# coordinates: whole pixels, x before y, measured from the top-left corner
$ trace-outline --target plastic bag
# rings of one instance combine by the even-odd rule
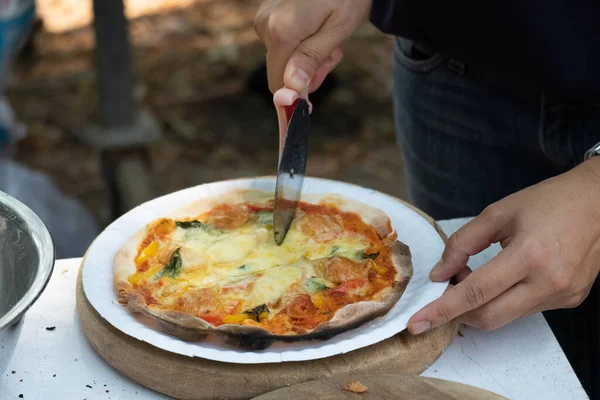
[[[8,102],[4,97],[0,97],[0,157],[5,158],[13,156],[15,149],[15,144],[26,136],[26,129],[24,125],[14,117],[14,113]]]
[[[14,161],[5,158],[0,160],[0,190],[18,199],[34,211],[47,226],[52,236],[55,245],[57,259],[64,258],[82,257],[91,243],[99,233],[98,225],[87,209],[77,201],[62,194],[56,186],[45,174],[30,170]]]
[[[32,27],[35,16],[35,0],[0,0],[0,89],[4,89],[13,59],[18,52],[23,46]]]
[[[31,170],[10,159],[14,151],[16,142],[23,138],[27,132],[25,126],[15,118],[14,113],[4,95],[4,89],[9,77],[10,69],[16,56],[26,40],[35,16],[35,0],[0,0],[0,190],[18,199],[33,210],[47,226],[54,240],[57,258],[81,257],[99,232],[96,222],[82,204],[64,195],[45,174]]]
[[[32,27],[35,16],[35,0],[2,0],[0,3],[0,92],[0,144],[1,155],[6,156],[10,155],[14,143],[24,137],[25,133],[25,127],[15,119],[12,109],[4,97],[3,94],[5,86],[9,78],[10,68],[16,55],[24,44],[29,32]]]

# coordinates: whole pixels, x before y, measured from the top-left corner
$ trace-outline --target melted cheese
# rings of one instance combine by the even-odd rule
[[[268,270],[255,281],[254,287],[251,293],[245,302],[245,309],[251,309],[260,305],[265,304],[271,307],[279,298],[285,294],[289,286],[296,282],[301,281],[304,274],[302,268],[297,266],[285,266],[283,267],[273,268]]]
[[[214,263],[230,263],[236,261],[243,261],[244,257],[250,253],[255,248],[257,244],[256,236],[253,234],[233,234],[223,236],[222,240],[214,242],[206,248],[206,253],[209,259]]]
[[[242,309],[249,310],[265,303],[275,312],[277,302],[294,282],[302,287],[308,279],[318,277],[310,261],[334,255],[343,255],[350,258],[359,251],[369,249],[370,243],[362,236],[345,235],[323,242],[317,242],[305,236],[295,220],[282,245],[277,247],[273,238],[272,226],[249,223],[235,230],[216,231],[199,227],[184,229],[178,226],[171,236],[171,244],[181,248],[182,270],[176,280],[181,283],[174,284],[172,288],[163,288],[157,294],[173,299],[175,294],[193,288],[209,287],[217,284],[221,287],[239,284],[249,289],[237,290],[221,297],[231,297],[232,304],[239,299]],[[321,283],[327,286],[332,285],[320,278]],[[253,285],[247,286],[250,281]]]

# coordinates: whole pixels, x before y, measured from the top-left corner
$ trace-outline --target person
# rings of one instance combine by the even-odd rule
[[[399,144],[404,157],[410,202],[437,219],[476,216],[449,238],[440,261],[430,272],[432,281],[454,280],[455,284],[438,299],[417,312],[408,322],[408,330],[416,335],[456,318],[468,325],[488,331],[497,329],[520,317],[543,312],[591,399],[599,397],[598,378],[600,352],[598,278],[600,263],[600,160],[592,149],[600,140],[600,2],[588,1],[527,1],[508,0],[503,2],[395,0],[266,0],[256,14],[255,29],[267,48],[267,72],[271,93],[284,86],[295,91],[313,93],[342,59],[342,45],[368,17],[383,32],[394,35],[394,111]],[[495,242],[503,247],[497,256],[473,272],[467,265],[469,259]]]

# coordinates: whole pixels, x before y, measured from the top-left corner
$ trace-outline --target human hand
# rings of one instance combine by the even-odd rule
[[[306,92],[311,93],[319,87],[329,72],[333,70],[342,59],[343,53],[340,47],[343,42],[351,36],[361,22],[366,19],[370,6],[371,0],[265,0],[261,6],[255,18],[255,27],[258,35],[267,47],[267,66],[269,85],[272,94],[284,86],[299,93]]]
[[[433,281],[445,281],[454,276],[459,283],[449,289],[440,297],[413,315],[407,324],[411,333],[418,334],[457,318],[463,323],[488,331],[498,328],[520,317],[552,309],[576,307],[586,298],[600,270],[600,200],[600,159],[592,158],[568,172],[513,194],[493,204],[449,238],[441,260],[429,274]],[[469,258],[498,241],[504,249],[495,257],[472,273],[466,265]]]

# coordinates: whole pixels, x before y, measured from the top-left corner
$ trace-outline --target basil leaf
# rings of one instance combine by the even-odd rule
[[[377,253],[367,254],[363,251],[358,251],[356,254],[356,258],[365,260],[371,258],[369,259],[375,260],[380,254],[379,250]]]
[[[336,246],[333,246],[331,251],[328,256],[329,257],[338,256],[349,259],[354,260],[363,260],[370,259],[374,260],[379,256],[380,252],[378,252],[371,254],[367,254],[362,250],[355,251],[357,250],[346,250],[340,251],[340,247]]]
[[[164,276],[168,276],[169,277],[174,278],[181,272],[182,266],[182,259],[180,253],[180,247],[172,253],[169,263],[160,271],[156,274],[155,279],[159,279]]]
[[[199,228],[203,228],[207,225],[199,221],[195,220],[191,221],[178,221],[176,222],[176,226],[182,228],[182,229]]]
[[[257,217],[257,221],[259,224],[268,225],[272,225],[273,223],[273,212],[271,211],[265,210],[261,210],[256,213]]]
[[[181,228],[184,229],[201,229],[206,232],[210,234],[215,234],[217,235],[222,233],[222,231],[213,228],[208,225],[197,220],[192,220],[194,221],[178,221],[176,222],[176,226]]]
[[[263,312],[270,313],[270,311],[266,305],[262,304],[250,310],[245,312],[245,314],[247,314],[257,322],[260,322],[260,316]]]
[[[304,286],[304,289],[309,293],[314,293],[320,291],[322,291],[328,289],[328,286],[317,280],[312,278],[309,278],[306,282]]]

